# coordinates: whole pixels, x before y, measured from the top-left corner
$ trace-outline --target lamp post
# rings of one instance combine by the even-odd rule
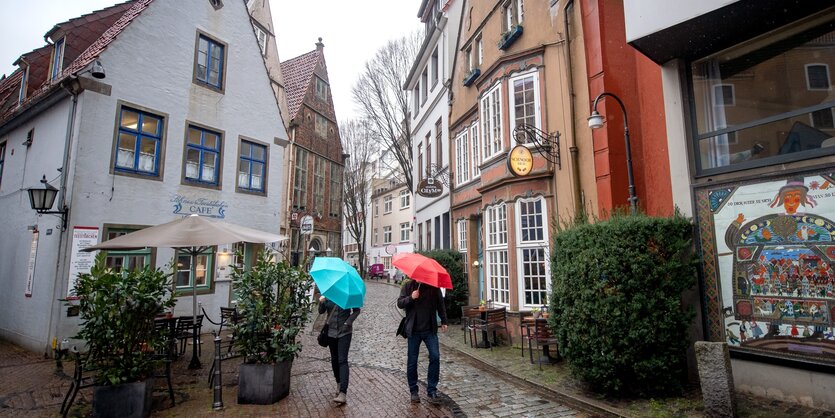
[[[62,230],[66,230],[67,222],[68,207],[65,205],[59,210],[53,211],[51,210],[57,196],[58,190],[47,182],[45,175],[43,177],[40,181],[44,186],[41,188],[31,188],[27,189],[30,201],[31,208],[39,214],[53,214],[60,215],[62,223],[61,224]]]
[[[601,128],[604,124],[604,117],[598,113],[597,106],[600,99],[607,96],[613,98],[620,106],[623,113],[624,121],[624,133],[626,153],[626,157],[629,191],[629,196],[628,200],[630,205],[631,212],[633,215],[637,213],[637,206],[638,198],[636,194],[635,189],[632,165],[631,156],[631,151],[627,115],[625,107],[621,99],[612,93],[604,92],[596,97],[593,103],[592,113],[588,118],[588,125],[592,130]]]

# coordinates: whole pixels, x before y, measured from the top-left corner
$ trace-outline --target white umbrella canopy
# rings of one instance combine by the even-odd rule
[[[287,236],[265,232],[222,221],[214,220],[194,214],[167,223],[158,225],[133,232],[81,250],[88,252],[99,250],[125,250],[152,247],[170,247],[185,251],[192,257],[190,267],[192,280],[193,306],[193,316],[197,317],[197,299],[195,273],[195,258],[211,246],[237,242],[260,243],[268,243],[286,240]],[[189,368],[193,369],[201,367],[197,353],[197,329],[194,328],[193,354]]]

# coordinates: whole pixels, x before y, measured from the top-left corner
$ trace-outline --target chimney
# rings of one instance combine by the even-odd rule
[[[322,38],[320,36],[318,39],[318,42],[315,44],[318,51],[320,51],[323,49],[324,45],[322,42]]]

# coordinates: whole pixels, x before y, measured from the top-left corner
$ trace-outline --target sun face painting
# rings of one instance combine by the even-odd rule
[[[822,175],[745,185],[716,191],[722,198],[711,199],[716,237],[724,237],[723,242],[715,242],[726,341],[733,347],[775,355],[835,362],[835,320],[835,272],[831,267],[835,259],[835,223],[831,220],[835,214],[835,186],[830,175]]]

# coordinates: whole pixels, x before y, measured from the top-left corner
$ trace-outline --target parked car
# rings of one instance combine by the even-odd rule
[[[384,264],[372,264],[369,268],[369,278],[376,279],[384,279],[388,278],[388,273],[386,272]]]

